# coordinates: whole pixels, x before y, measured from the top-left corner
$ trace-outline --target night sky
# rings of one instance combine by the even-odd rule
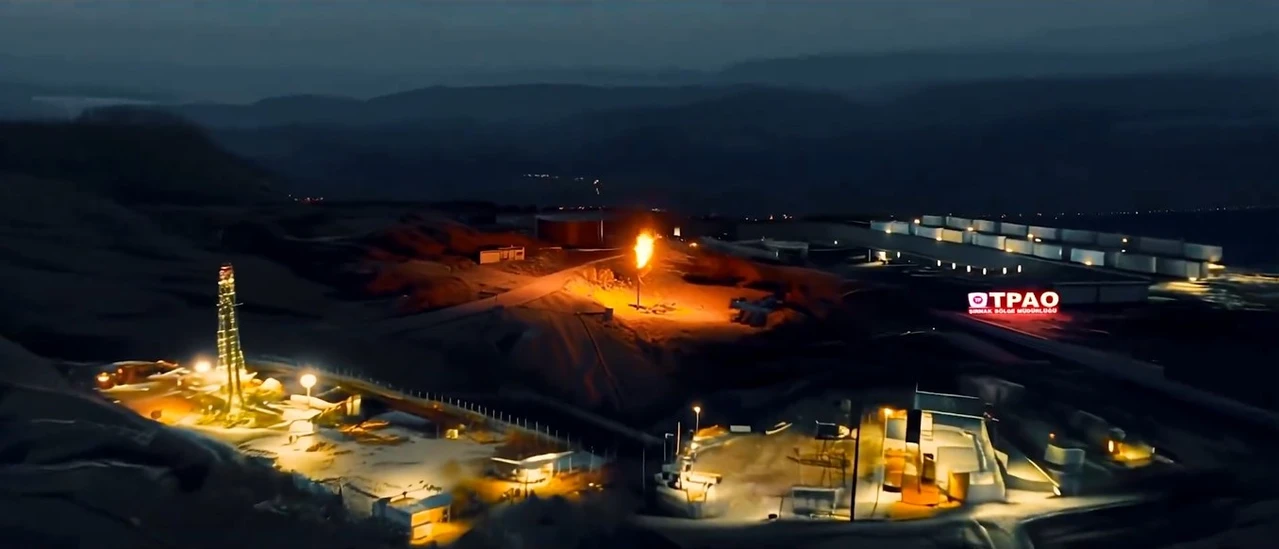
[[[0,0],[0,52],[8,56],[191,66],[304,67],[409,72],[450,68],[487,69],[600,66],[708,68],[747,59],[831,52],[868,51],[1009,43],[1024,40],[1067,48],[1139,47],[1209,39],[1226,34],[1252,31],[1279,22],[1279,2],[1258,0],[833,0],[769,2],[654,1],[610,0],[597,2],[448,0],[344,1],[300,0],[81,0]]]

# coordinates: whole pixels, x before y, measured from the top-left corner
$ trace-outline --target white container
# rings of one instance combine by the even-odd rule
[[[1006,236],[1021,238],[1025,238],[1028,233],[1028,227],[1024,225],[1006,222],[1000,222],[999,233]]]
[[[972,220],[965,218],[953,216],[946,216],[946,227],[948,228],[960,230],[965,230],[972,225]]]
[[[923,225],[930,227],[941,227],[945,226],[945,219],[943,216],[923,215],[921,219]]]
[[[893,234],[911,234],[912,227],[912,223],[901,221],[894,221],[889,224]]]
[[[892,222],[888,221],[871,221],[870,226],[871,230],[879,232],[886,232],[884,233],[892,232]]]
[[[1152,274],[1157,272],[1156,257],[1141,254],[1121,253],[1113,253],[1110,257],[1110,266],[1119,270]]]
[[[1163,239],[1144,237],[1140,237],[1137,241],[1136,249],[1144,253],[1163,256],[1176,257],[1182,257],[1184,252],[1184,246],[1183,242],[1175,240]]]
[[[1060,246],[1051,244],[1039,243],[1035,243],[1033,250],[1033,255],[1044,259],[1057,260],[1061,260],[1063,257],[1063,250]]]
[[[1218,263],[1222,260],[1223,254],[1223,248],[1219,246],[1215,246],[1191,243],[1184,244],[1184,255],[1186,258],[1214,263]]]
[[[1064,242],[1080,244],[1091,244],[1097,242],[1097,235],[1094,231],[1063,229],[1060,232],[1061,240]]]
[[[1006,249],[1007,237],[997,235],[976,233],[973,237],[973,243],[978,246],[1002,250]]]
[[[954,243],[964,243],[965,235],[966,231],[950,229],[941,229],[941,236],[943,241]]]
[[[1034,243],[1030,241],[1005,237],[1005,250],[1015,253],[1027,255],[1033,255],[1034,251]]]
[[[1099,233],[1097,236],[1097,242],[1099,246],[1109,249],[1123,249],[1129,247],[1130,243],[1130,237],[1122,234],[1112,233]]]
[[[1159,274],[1181,278],[1201,278],[1203,275],[1201,263],[1180,259],[1160,257],[1156,259],[1156,272]]]
[[[1037,239],[1041,239],[1047,241],[1055,241],[1060,240],[1060,237],[1058,229],[1048,227],[1036,226],[1028,226],[1028,238]]]
[[[933,227],[922,226],[916,228],[916,236],[936,240],[942,240],[942,232],[944,229]]]
[[[1090,266],[1100,267],[1105,265],[1105,253],[1101,251],[1084,249],[1080,248],[1071,249],[1070,258],[1072,262]]]
[[[998,223],[990,220],[973,220],[973,226],[978,232],[994,234],[998,232]]]

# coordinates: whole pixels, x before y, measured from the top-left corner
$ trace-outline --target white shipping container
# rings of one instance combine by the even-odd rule
[[[1096,242],[1097,236],[1096,232],[1083,230],[1061,229],[1061,240],[1065,242],[1074,243],[1090,244]]]
[[[1047,241],[1053,241],[1060,240],[1060,237],[1058,229],[1048,227],[1036,226],[1028,226],[1028,237],[1040,239]]]
[[[893,234],[910,234],[912,227],[912,223],[907,222],[903,221],[895,221],[889,224]]]
[[[925,238],[937,240],[941,240],[941,233],[944,229],[933,227],[917,227],[915,235]]]
[[[1129,246],[1129,238],[1125,235],[1114,233],[1099,233],[1097,236],[1097,243],[1102,247],[1110,249],[1111,248],[1123,249]]]
[[[1175,240],[1140,237],[1137,243],[1137,249],[1150,254],[1177,257],[1182,257],[1184,252],[1184,244],[1180,241]]]
[[[1026,225],[1004,222],[1000,222],[1000,234],[1007,236],[1019,237],[1020,238],[1025,238],[1028,233],[1028,228]]]
[[[964,238],[963,239],[965,244],[973,245],[977,236],[979,236],[979,233],[972,231],[963,231]]]
[[[1223,254],[1223,248],[1219,246],[1215,246],[1191,243],[1186,243],[1184,249],[1184,256],[1188,258],[1203,261],[1214,263],[1218,263],[1222,260]]]
[[[1160,257],[1156,259],[1156,270],[1158,274],[1183,278],[1198,278],[1202,276],[1200,263],[1179,259]]]
[[[1071,249],[1070,258],[1072,262],[1078,263],[1090,266],[1104,266],[1106,257],[1104,252],[1079,248]]]
[[[930,227],[943,227],[945,224],[945,218],[942,216],[924,215],[921,219],[923,225]]]
[[[1006,249],[1006,245],[1007,237],[1003,236],[976,233],[974,236],[974,245],[1002,250]]]
[[[972,224],[972,220],[965,218],[950,216],[946,216],[946,227],[961,230],[965,230]]]
[[[880,232],[891,232],[891,228],[892,222],[888,221],[871,221],[870,226],[872,230]]]
[[[1114,253],[1107,259],[1110,259],[1109,265],[1114,268],[1125,271],[1138,272],[1152,274],[1157,272],[1156,257],[1141,254],[1119,253]]]
[[[998,225],[996,222],[988,220],[974,220],[973,225],[978,232],[989,233],[993,234],[998,232]]]
[[[1099,288],[1099,302],[1104,303],[1142,303],[1147,301],[1149,297],[1149,285],[1142,283],[1126,284],[1110,284],[1104,285]]]
[[[941,236],[943,241],[962,244],[964,241],[966,231],[949,229],[941,229]]]
[[[1005,238],[1005,251],[1027,255],[1032,255],[1034,252],[1034,243],[1027,240],[1023,240],[1010,238]]]
[[[1035,243],[1033,250],[1033,255],[1041,258],[1055,260],[1061,260],[1063,257],[1063,251],[1061,247],[1057,245],[1041,243]]]

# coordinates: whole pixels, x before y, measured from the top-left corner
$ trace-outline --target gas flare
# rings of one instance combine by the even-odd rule
[[[646,231],[637,235],[634,249],[637,269],[642,269],[649,264],[652,257],[654,249],[654,236],[650,233]]]

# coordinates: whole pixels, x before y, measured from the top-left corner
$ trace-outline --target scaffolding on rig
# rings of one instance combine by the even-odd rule
[[[229,263],[224,263],[219,270],[218,289],[218,323],[217,342],[218,356],[217,367],[226,369],[227,374],[226,397],[226,412],[228,419],[234,419],[245,406],[241,383],[241,372],[245,365],[245,358],[241,347],[236,310],[236,295],[233,266]]]

